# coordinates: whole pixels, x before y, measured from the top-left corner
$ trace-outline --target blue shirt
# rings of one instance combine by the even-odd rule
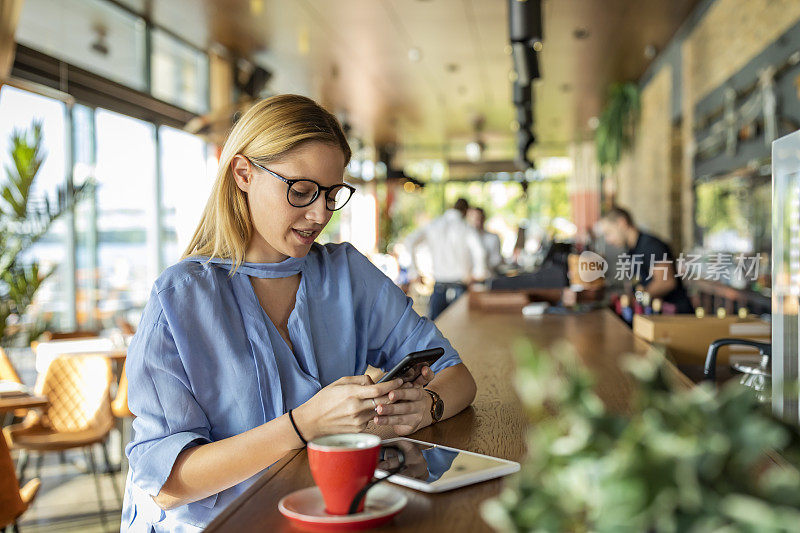
[[[129,407],[136,417],[133,422],[134,437],[125,449],[130,463],[122,515],[122,531],[195,531],[204,526],[241,493],[259,476],[201,500],[164,512],[152,500],[167,479],[177,456],[187,447],[228,438],[264,424],[307,401],[322,388],[344,376],[364,374],[368,365],[389,370],[409,352],[441,346],[446,352],[432,368],[435,372],[461,362],[456,352],[431,321],[413,312],[411,300],[350,243],[323,245],[314,244],[305,258],[288,258],[280,263],[244,263],[231,278],[231,261],[202,257],[186,259],[166,270],[155,283],[136,335],[129,346],[126,367],[129,384]],[[250,277],[267,278],[286,277],[302,273],[294,307],[287,322],[293,352],[259,304]]]

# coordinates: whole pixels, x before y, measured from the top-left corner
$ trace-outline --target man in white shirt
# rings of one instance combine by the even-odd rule
[[[411,254],[415,268],[418,272],[417,253],[422,246],[427,246],[432,262],[432,273],[435,283],[429,304],[429,317],[432,321],[457,298],[464,293],[470,283],[487,278],[486,254],[478,232],[466,222],[465,216],[469,206],[465,199],[459,198],[452,209],[448,209],[445,213],[411,235],[406,242]]]
[[[479,207],[474,207],[469,210],[467,217],[470,224],[475,228],[479,235],[486,254],[487,271],[492,275],[496,275],[498,267],[503,263],[501,240],[497,234],[487,231],[485,228],[486,215],[484,209]]]

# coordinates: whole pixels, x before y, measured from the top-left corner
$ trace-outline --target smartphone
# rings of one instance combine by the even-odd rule
[[[443,348],[434,348],[411,353],[405,356],[393,369],[388,372],[377,383],[381,383],[398,378],[402,378],[404,382],[411,382],[417,379],[421,374],[422,369],[425,365],[429,367],[441,357],[444,353]]]

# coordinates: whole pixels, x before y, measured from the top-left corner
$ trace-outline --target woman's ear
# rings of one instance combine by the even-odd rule
[[[231,167],[232,173],[238,187],[245,192],[249,192],[249,189],[253,174],[251,166],[248,160],[243,156],[237,153],[234,157],[231,163]]]

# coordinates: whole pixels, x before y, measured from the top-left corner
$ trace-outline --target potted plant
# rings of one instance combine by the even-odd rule
[[[671,387],[660,354],[628,359],[627,366],[640,385],[629,416],[609,412],[593,391],[590,373],[570,357],[555,355],[569,350],[561,347],[549,354],[527,345],[519,349],[520,365],[515,385],[531,419],[527,457],[521,471],[498,497],[483,504],[483,518],[497,531],[648,531],[669,532],[796,531],[800,520],[800,474],[794,467],[800,457],[800,440],[795,428],[771,416],[749,390],[734,383],[717,391],[704,384],[684,391]],[[767,450],[777,451],[778,460],[768,458]]]
[[[619,162],[623,152],[632,146],[634,137],[634,127],[639,114],[640,106],[640,94],[637,85],[633,83],[615,83],[609,88],[608,100],[599,120],[595,135],[598,161],[601,167],[612,171]]]
[[[6,167],[6,179],[0,188],[0,347],[12,344],[27,344],[41,332],[42,324],[25,326],[24,316],[37,291],[52,271],[45,272],[41,270],[37,261],[23,259],[23,254],[47,233],[53,221],[71,209],[77,201],[91,191],[92,187],[90,180],[76,188],[58,187],[54,201],[47,196],[33,197],[32,190],[35,180],[46,156],[43,146],[42,123],[35,120],[29,130],[14,130],[10,140],[10,163]]]

